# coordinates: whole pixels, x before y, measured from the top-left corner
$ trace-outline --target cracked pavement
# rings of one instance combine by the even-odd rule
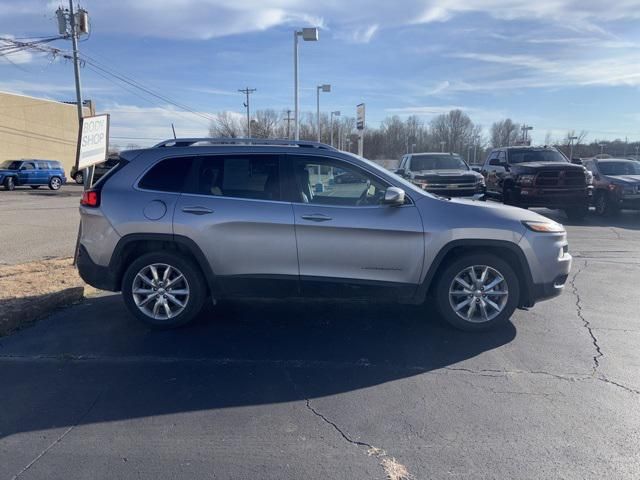
[[[0,341],[0,479],[106,478],[337,479],[383,479],[394,466],[416,479],[457,478],[553,479],[640,478],[640,324],[640,214],[627,212],[612,220],[589,219],[567,227],[574,266],[563,296],[525,311],[517,311],[509,327],[484,334],[461,333],[440,325],[429,308],[321,302],[268,302],[224,303],[209,310],[193,327],[171,332],[149,332],[128,317],[118,296],[106,295],[58,312],[34,326]],[[561,214],[542,212],[566,224]]]

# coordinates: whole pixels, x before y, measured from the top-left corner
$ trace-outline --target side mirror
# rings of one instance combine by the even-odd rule
[[[405,192],[403,189],[395,187],[388,187],[385,192],[384,199],[383,203],[388,205],[397,206],[403,205],[405,201]]]
[[[400,176],[404,176],[405,174],[405,169],[403,168],[401,169],[397,169],[395,172],[396,174]]]

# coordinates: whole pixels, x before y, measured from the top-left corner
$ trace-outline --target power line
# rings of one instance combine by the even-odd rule
[[[251,89],[248,87],[244,88],[246,89],[240,89],[237,91],[246,95],[246,101],[243,105],[246,107],[247,121],[247,137],[251,139],[250,117],[250,102],[249,98],[250,94],[254,93],[256,90],[255,88]]]

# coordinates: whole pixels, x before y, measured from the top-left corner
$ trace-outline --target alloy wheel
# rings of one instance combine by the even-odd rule
[[[171,265],[160,263],[155,263],[146,266],[139,271],[134,278],[132,288],[132,293],[134,301],[139,310],[149,317],[158,320],[167,320],[175,317],[184,311],[187,306],[190,295],[190,289],[186,278],[181,271]]]
[[[449,300],[451,307],[457,316],[468,322],[481,323],[490,321],[499,315],[504,309],[507,303],[509,294],[507,282],[502,274],[494,268],[486,265],[474,265],[465,268],[455,276],[449,288]]]

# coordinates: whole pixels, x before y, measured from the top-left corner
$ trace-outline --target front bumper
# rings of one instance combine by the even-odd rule
[[[592,187],[573,189],[549,189],[537,187],[527,187],[519,186],[514,189],[514,196],[513,201],[517,206],[532,207],[544,207],[554,209],[562,209],[566,208],[588,206],[592,195]]]

